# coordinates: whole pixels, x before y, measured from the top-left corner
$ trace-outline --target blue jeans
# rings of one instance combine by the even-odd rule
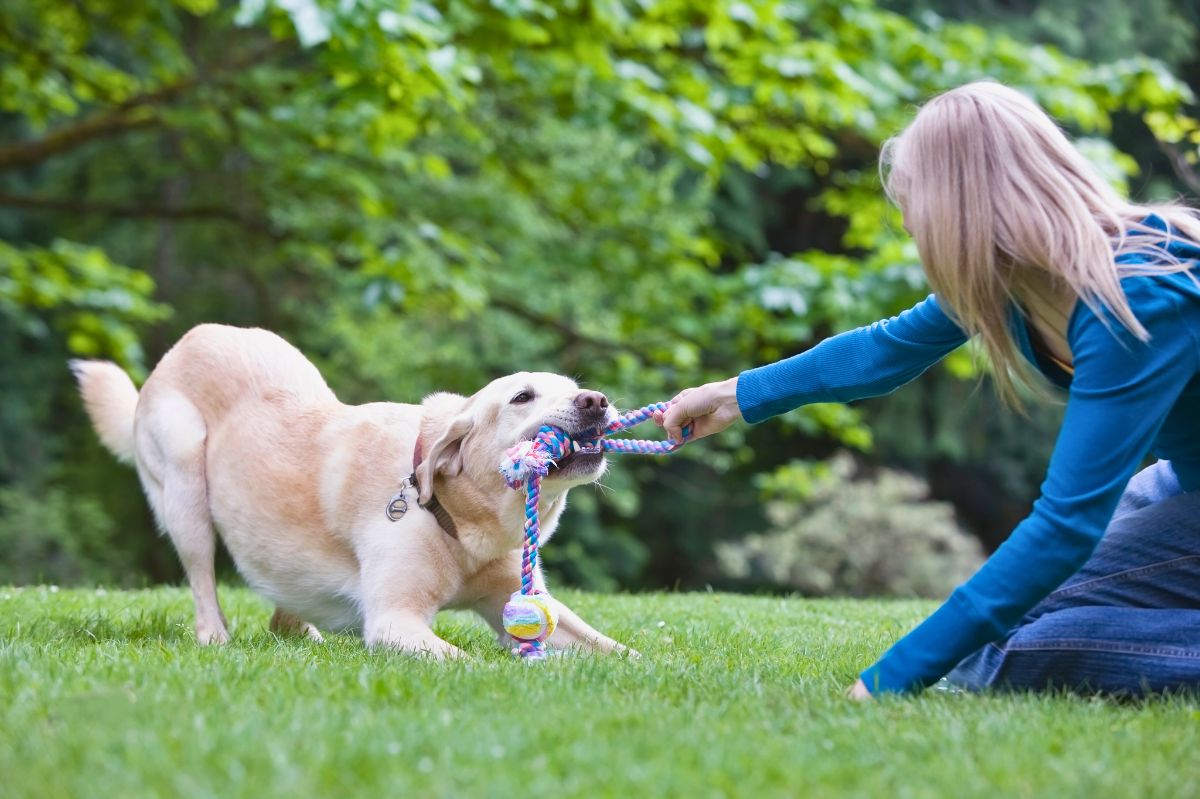
[[[947,677],[949,684],[966,689],[1042,690],[1052,688],[1135,696],[1158,692],[1200,689],[1200,491],[1183,493],[1168,461],[1160,461],[1132,478],[1097,549],[1081,570],[1040,603],[1004,638],[989,644],[961,661]]]

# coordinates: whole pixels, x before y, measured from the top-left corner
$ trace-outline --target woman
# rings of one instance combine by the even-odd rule
[[[883,148],[886,190],[903,214],[935,294],[897,317],[830,338],[807,352],[726,380],[682,391],[659,420],[675,439],[690,424],[695,439],[718,432],[740,417],[754,423],[811,402],[843,402],[887,393],[913,379],[969,338],[977,336],[994,366],[994,381],[1001,395],[1012,401],[1018,384],[1034,386],[1034,370],[1068,392],[1066,414],[1039,500],[1003,546],[931,616],[861,674],[851,696],[921,690],[952,670],[951,681],[970,687],[1068,688],[1133,693],[1200,686],[1200,493],[1200,455],[1200,287],[1192,273],[1200,256],[1200,219],[1189,208],[1133,206],[1110,188],[1041,109],[1021,94],[996,83],[979,81],[943,94],[925,105],[908,128]],[[1151,449],[1163,460],[1130,479]]]

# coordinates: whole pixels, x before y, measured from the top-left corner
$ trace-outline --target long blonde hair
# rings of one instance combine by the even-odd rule
[[[1104,320],[1104,311],[1144,342],[1149,334],[1132,312],[1119,280],[1125,275],[1183,271],[1190,267],[1166,251],[1173,237],[1200,242],[1200,215],[1181,205],[1136,205],[1121,197],[1075,147],[1045,111],[1021,93],[996,82],[979,81],[951,90],[929,101],[901,134],[885,143],[880,161],[887,196],[904,212],[906,227],[915,239],[929,282],[952,316],[968,334],[976,336],[991,360],[996,388],[1004,399],[1019,404],[1016,384],[1037,385],[1032,372],[1019,353],[1010,325],[1013,307],[1025,314],[1032,294],[1045,287],[1064,292],[1068,289]],[[1134,252],[1145,256],[1146,264],[1117,264],[1115,258]],[[1142,224],[1149,214],[1157,214],[1172,233]]]

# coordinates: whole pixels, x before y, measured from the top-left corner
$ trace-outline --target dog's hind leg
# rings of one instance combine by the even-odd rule
[[[200,644],[223,644],[229,641],[226,623],[217,599],[214,561],[216,540],[208,499],[205,463],[206,428],[201,414],[193,404],[179,394],[157,396],[138,422],[136,434],[139,473],[158,520],[171,539],[185,571],[194,598],[196,638]]]
[[[315,626],[277,606],[269,624],[269,628],[272,633],[282,636],[297,635],[302,635],[318,643],[322,643],[324,639]]]

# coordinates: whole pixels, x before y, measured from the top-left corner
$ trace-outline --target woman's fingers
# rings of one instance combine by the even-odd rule
[[[674,404],[664,413],[663,425],[667,432],[668,438],[675,441],[683,441],[682,427],[688,424],[693,424],[693,421],[686,411],[682,403],[678,405]]]
[[[671,409],[666,413],[659,411],[655,411],[651,417],[654,423],[666,430],[668,438],[675,441],[684,441],[682,430],[683,427],[687,427],[692,425],[692,420],[688,419],[680,420],[678,412],[670,421],[667,415]],[[691,435],[694,439],[694,428]]]
[[[682,390],[671,401],[665,413],[657,411],[652,414],[653,421],[665,429],[669,439],[684,442],[683,429],[688,427],[690,436],[687,440],[694,440],[719,432],[727,427],[740,416],[736,399],[736,377],[731,379]]]

